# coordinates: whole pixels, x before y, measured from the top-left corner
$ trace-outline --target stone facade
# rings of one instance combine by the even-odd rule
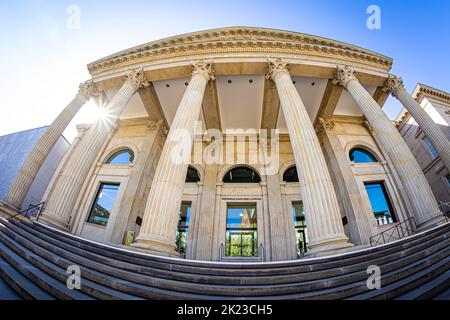
[[[439,202],[450,203],[450,198],[449,170],[435,148],[432,142],[428,143],[425,132],[422,128],[405,108],[397,115],[396,124],[399,131],[412,151],[424,173],[436,198]],[[421,84],[417,84],[412,96],[420,105],[429,117],[442,132],[448,141],[450,140],[450,94],[434,88]]]
[[[318,255],[349,251],[369,244],[369,238],[406,219],[415,218],[417,228],[427,228],[440,223],[443,218],[422,170],[396,128],[380,108],[391,91],[410,110],[418,111],[416,103],[404,97],[400,80],[388,74],[393,60],[380,54],[336,41],[292,32],[255,28],[233,27],[205,31],[156,41],[112,55],[88,65],[96,97],[102,97],[104,116],[90,125],[79,126],[79,135],[55,174],[44,196],[46,203],[43,221],[89,239],[120,245],[161,255],[213,261],[276,261],[296,259],[303,254]],[[368,157],[368,161],[352,160],[355,151]],[[427,130],[436,134],[436,128],[428,124]],[[27,180],[24,172],[17,180]],[[113,162],[120,154],[122,163]],[[439,151],[445,154],[445,141]],[[247,175],[239,182],[239,174]],[[441,140],[437,133],[432,139]],[[376,206],[381,201],[383,210]]]

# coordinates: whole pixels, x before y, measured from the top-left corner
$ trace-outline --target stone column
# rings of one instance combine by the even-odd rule
[[[390,75],[386,84],[386,89],[401,102],[404,107],[411,115],[429,139],[439,154],[440,157],[447,169],[450,173],[450,143],[445,134],[412,96],[406,91],[401,78]]]
[[[361,194],[354,176],[354,173],[349,163],[349,157],[342,146],[335,128],[336,124],[333,118],[319,118],[319,135],[321,139],[324,151],[329,158],[330,168],[334,174],[337,184],[337,191],[340,195],[342,203],[343,210],[348,218],[348,228],[347,233],[351,241],[356,245],[363,245],[368,244],[370,236],[372,236],[370,216],[368,216],[364,206]],[[374,227],[375,227],[375,220],[373,219]]]
[[[91,96],[98,97],[99,93],[96,89],[92,80],[87,82],[80,84],[79,90],[75,97],[65,108],[52,123],[43,135],[38,141],[31,152],[26,159],[15,179],[9,188],[8,192],[4,200],[9,205],[19,210],[34,180],[46,158],[68,125],[84,104],[89,100]]]
[[[211,63],[199,62],[192,65],[193,73],[190,81],[178,108],[173,121],[158,164],[147,202],[140,234],[137,238],[134,246],[146,249],[159,254],[176,256],[175,246],[176,236],[176,227],[179,216],[179,212],[186,175],[191,156],[191,152],[194,134],[194,125],[200,114],[204,92],[208,81],[213,78],[211,67]]]
[[[217,177],[219,170],[219,164],[208,164],[205,169],[205,175],[203,181],[203,188],[201,198],[201,204],[197,211],[198,212],[198,216],[197,230],[194,231],[195,226],[190,226],[190,231],[195,232],[196,233],[195,244],[195,250],[192,255],[194,259],[208,261],[212,260],[213,246],[213,240],[214,218],[216,202],[217,181]]]
[[[416,223],[419,228],[434,224],[439,221],[442,215],[426,179],[421,169],[412,153],[391,120],[387,116],[373,98],[359,82],[354,74],[354,70],[348,66],[337,66],[337,78],[341,85],[345,87],[355,100],[359,106],[378,137],[380,142],[392,161],[394,167],[398,173],[410,201],[415,210],[414,215]]]
[[[310,252],[314,253],[344,248],[352,246],[344,232],[338,202],[320,144],[306,109],[288,71],[288,65],[280,60],[269,62],[269,69],[268,76],[275,82],[281,103],[281,107],[286,121],[298,172],[301,176],[303,201],[305,208],[309,239]]]
[[[96,121],[86,133],[69,159],[59,177],[56,181],[52,193],[49,195],[42,220],[58,225],[62,227],[67,227],[77,199],[80,193],[83,184],[88,177],[88,174],[100,152],[104,144],[110,135],[115,129],[120,115],[132,97],[139,88],[149,85],[149,82],[145,81],[143,70],[133,70],[127,75],[127,79],[111,101],[105,106],[104,117]]]

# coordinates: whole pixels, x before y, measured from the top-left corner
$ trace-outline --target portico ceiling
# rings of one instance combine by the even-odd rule
[[[219,76],[216,80],[218,112],[219,122],[222,130],[231,129],[258,129],[264,127],[262,124],[265,83],[265,77],[258,75],[231,75],[229,76]],[[155,81],[153,85],[166,121],[170,127],[190,78],[180,78],[178,79]],[[294,84],[301,97],[312,122],[317,118],[327,85],[327,79],[307,77],[293,77]],[[341,94],[335,107],[333,115],[362,116],[362,113],[350,94],[344,90]],[[136,94],[127,106],[122,114],[120,119],[128,119],[148,116],[147,109],[139,94]],[[283,133],[288,133],[283,113],[279,108],[279,101],[277,97],[277,102],[270,108],[270,113],[276,120],[276,127]],[[203,111],[198,119],[205,124],[205,114],[211,111],[212,106],[203,104]],[[118,89],[118,88],[105,90],[107,96],[110,100]],[[371,95],[375,94],[376,86],[364,85]]]

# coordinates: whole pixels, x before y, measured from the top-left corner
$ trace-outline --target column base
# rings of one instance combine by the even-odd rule
[[[342,254],[346,253],[365,249],[370,248],[370,245],[357,245],[349,244],[352,246],[340,248],[325,251],[313,252],[313,251],[305,253],[304,257],[306,258],[310,258],[323,257],[333,255]]]
[[[39,222],[62,230],[65,231],[69,231],[69,228],[68,221],[58,216],[56,216],[52,214],[46,213],[42,213],[40,217],[39,218]]]
[[[6,219],[10,218],[15,215],[19,212],[18,210],[10,206],[5,202],[0,200],[0,216]]]
[[[14,211],[19,212],[21,208],[20,207],[10,203],[7,200],[3,199],[5,200],[0,200],[0,205],[7,208],[8,209],[12,211]]]
[[[349,248],[354,248],[353,244],[348,242],[348,238],[345,236],[338,238],[327,239],[321,240],[317,242],[310,245],[310,250],[305,255],[311,257],[328,255],[345,252],[349,250]]]
[[[132,247],[145,250],[147,252],[155,255],[171,257],[180,258],[180,254],[176,251],[176,247],[168,242],[164,240],[155,238],[155,236],[142,234],[138,236],[135,243],[131,244]]]
[[[436,214],[431,218],[430,219],[420,223],[416,225],[416,231],[422,231],[433,228],[434,227],[442,224],[446,222],[446,220],[443,213],[442,212],[438,212],[440,213]]]

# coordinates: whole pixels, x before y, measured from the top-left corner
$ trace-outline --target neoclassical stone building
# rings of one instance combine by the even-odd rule
[[[179,256],[199,260],[275,261],[296,259],[306,253],[314,255],[345,251],[368,245],[370,237],[413,216],[417,228],[422,229],[439,224],[443,218],[431,189],[414,156],[392,122],[381,108],[391,92],[422,126],[448,169],[450,162],[450,148],[448,140],[404,89],[401,79],[390,74],[392,59],[377,53],[338,41],[293,32],[249,27],[229,27],[186,34],[155,41],[111,55],[87,65],[93,79],[82,84],[76,96],[55,120],[30,156],[4,199],[5,207],[18,208],[45,157],[71,119],[90,98],[95,99],[104,115],[91,124],[78,126],[79,134],[54,176],[43,200],[46,204],[41,220],[85,238],[118,245],[124,244],[161,255]]]
[[[425,175],[436,198],[440,202],[446,204],[450,204],[450,171],[429,137],[417,122],[406,109],[402,109],[396,119],[396,125],[399,131],[415,156]],[[450,140],[450,94],[444,91],[422,84],[417,84],[413,92],[412,96],[420,105],[437,126],[443,131],[446,137]],[[442,209],[446,212],[450,211],[450,207],[444,204]]]

